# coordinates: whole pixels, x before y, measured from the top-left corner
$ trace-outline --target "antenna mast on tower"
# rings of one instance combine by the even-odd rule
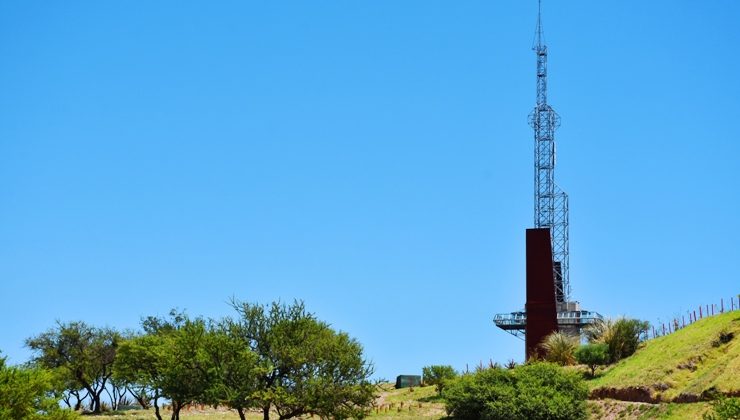
[[[555,131],[560,125],[560,117],[547,102],[547,47],[544,40],[541,15],[541,0],[539,0],[537,23],[533,49],[537,58],[537,77],[536,106],[529,116],[529,124],[534,130],[535,147],[534,220],[536,228],[549,228],[551,232],[556,302],[561,303],[568,302],[570,297],[569,266],[569,240],[568,195],[555,184],[554,175],[556,159]]]
[[[569,218],[568,195],[557,186],[554,175],[556,162],[555,130],[560,126],[560,117],[548,103],[547,96],[547,67],[548,49],[544,39],[542,23],[541,0],[538,0],[538,12],[534,43],[532,48],[536,55],[536,104],[529,116],[529,123],[534,131],[534,231],[547,228],[550,237],[552,258],[552,280],[545,274],[545,284],[553,280],[556,312],[556,324],[559,331],[575,335],[579,335],[583,327],[604,318],[598,313],[581,309],[579,302],[571,300],[569,269]],[[527,248],[527,303],[522,311],[495,314],[494,321],[496,326],[520,338],[528,336],[527,327],[541,327],[544,317],[534,309],[540,302],[538,297],[530,301],[530,288],[539,290],[539,272],[532,271],[533,280],[530,286],[530,247],[528,243]],[[539,332],[532,330],[531,339],[537,341]],[[528,314],[526,306],[531,303],[532,314]],[[548,273],[550,269],[548,263],[544,273]]]

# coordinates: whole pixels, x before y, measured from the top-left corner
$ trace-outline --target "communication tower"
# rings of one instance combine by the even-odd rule
[[[541,15],[541,0],[538,0],[538,12],[534,43],[532,48],[536,55],[536,104],[529,116],[529,124],[534,130],[534,228],[549,228],[552,245],[554,290],[557,307],[557,321],[559,330],[578,335],[582,327],[602,318],[600,314],[580,309],[579,303],[571,300],[569,260],[569,215],[568,196],[555,182],[556,149],[555,132],[560,125],[560,117],[549,104],[547,96],[548,72],[547,60],[548,56],[548,49],[544,38]],[[526,324],[526,312],[522,311],[496,315],[494,321],[497,326],[517,336],[523,337]]]

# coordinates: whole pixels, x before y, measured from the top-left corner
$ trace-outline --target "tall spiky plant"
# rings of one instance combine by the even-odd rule
[[[579,343],[578,337],[559,332],[554,332],[546,337],[542,344],[542,346],[546,353],[545,359],[552,362],[557,363],[563,366],[568,365],[572,365],[576,363],[575,352],[578,347]]]
[[[584,329],[584,334],[590,343],[603,343],[609,346],[610,361],[615,362],[625,357],[632,355],[637,349],[641,337],[649,326],[648,322],[622,317],[615,319],[598,320]]]
[[[583,329],[583,333],[588,342],[593,343],[608,343],[614,334],[614,330],[615,320],[608,318],[610,319],[598,319],[593,323]]]

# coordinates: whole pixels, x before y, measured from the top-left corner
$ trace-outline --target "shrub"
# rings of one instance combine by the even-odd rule
[[[491,419],[502,418],[507,413],[513,413],[516,409],[516,389],[513,374],[500,368],[478,370],[476,373],[463,375],[449,383],[443,394],[445,401],[447,413],[454,419],[470,420],[477,419]]]
[[[445,382],[455,378],[458,374],[451,365],[432,365],[423,368],[423,381],[425,385],[436,385],[437,392],[441,394],[444,388]]]
[[[578,345],[578,338],[564,333],[554,332],[546,337],[542,345],[542,346],[546,353],[545,358],[546,360],[563,366],[568,365],[573,365],[576,360],[574,355]]]
[[[721,420],[740,419],[740,398],[720,398],[720,399],[712,402],[712,411],[703,415],[704,420]]]
[[[620,318],[616,320],[599,320],[585,329],[584,333],[590,343],[603,343],[607,345],[609,349],[609,362],[616,362],[633,354],[637,349],[640,342],[640,338],[647,329],[649,325],[646,321],[641,321],[636,319]]]
[[[575,355],[576,360],[580,363],[588,366],[591,370],[591,377],[595,376],[595,370],[597,366],[607,364],[609,360],[609,350],[608,345],[601,343],[594,343],[581,346],[576,350]]]
[[[533,419],[585,419],[587,414],[585,401],[588,393],[583,381],[576,372],[570,372],[550,363],[532,363],[508,370],[497,368],[482,370],[473,374],[464,375],[450,382],[444,392],[447,413],[455,419]]]
[[[728,330],[729,329],[723,329],[715,340],[712,341],[712,346],[714,347],[718,347],[724,344],[726,344],[730,342],[734,338],[734,334],[733,332]]]
[[[55,388],[59,387],[59,382],[49,370],[37,368],[6,366],[4,358],[0,357],[0,418],[4,419],[45,420],[70,420],[79,418],[78,414],[69,410],[61,409],[58,404],[59,393]]]

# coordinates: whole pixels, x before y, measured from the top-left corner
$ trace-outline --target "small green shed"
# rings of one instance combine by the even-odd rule
[[[421,384],[421,380],[423,378],[419,375],[398,375],[396,381],[395,388],[397,389],[411,387],[419,387]]]

